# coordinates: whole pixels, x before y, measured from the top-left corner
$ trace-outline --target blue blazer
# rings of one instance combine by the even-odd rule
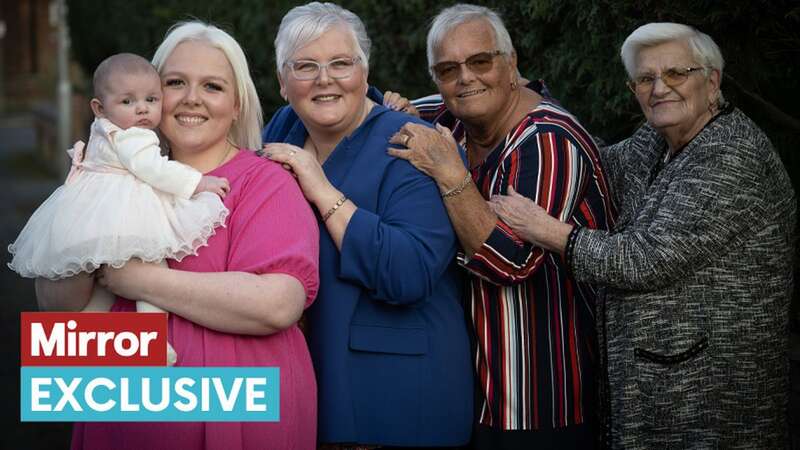
[[[357,206],[343,238],[341,252],[336,248],[324,225],[320,222],[320,289],[315,303],[309,308],[307,338],[317,377],[319,404],[319,441],[327,443],[343,442],[400,446],[457,446],[469,441],[473,412],[473,378],[464,311],[460,301],[461,282],[459,270],[453,263],[456,250],[456,238],[435,182],[405,161],[387,155],[388,139],[408,121],[424,122],[377,105],[354,133],[341,141],[322,166],[328,179]],[[308,133],[294,111],[288,106],[279,110],[263,131],[263,142],[286,142],[302,147]],[[372,96],[379,105],[383,99],[371,89]]]

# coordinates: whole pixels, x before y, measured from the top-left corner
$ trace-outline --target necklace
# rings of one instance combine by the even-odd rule
[[[323,164],[330,155],[330,153],[323,155],[322,156],[319,149],[309,134],[308,138],[308,141],[310,144],[314,153],[315,157],[321,166]]]
[[[230,153],[233,147],[230,143],[226,141],[226,150],[222,157],[215,166],[215,168],[219,167],[223,163]]]
[[[308,141],[310,144],[315,155],[315,157],[319,158],[319,151],[316,145],[310,135],[308,137]]]

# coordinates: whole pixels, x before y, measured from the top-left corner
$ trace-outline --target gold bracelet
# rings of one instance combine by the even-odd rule
[[[466,175],[462,182],[457,186],[441,194],[442,198],[447,198],[454,197],[460,194],[467,186],[472,180],[471,174],[468,170]]]
[[[348,200],[346,196],[344,195],[323,215],[322,220],[324,224],[343,204]]]

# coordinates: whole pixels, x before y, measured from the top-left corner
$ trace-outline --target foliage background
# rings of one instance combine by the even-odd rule
[[[800,154],[796,149],[800,132],[800,1],[793,0],[748,1],[678,0],[667,2],[659,0],[524,0],[516,1],[474,1],[495,9],[503,15],[517,51],[521,73],[528,78],[544,78],[554,96],[578,116],[593,134],[610,143],[628,136],[644,119],[624,83],[626,77],[617,52],[623,40],[636,26],[653,21],[672,21],[690,24],[711,35],[721,48],[727,62],[722,87],[727,99],[742,109],[766,131],[781,154],[797,190],[800,179]],[[229,31],[245,49],[267,119],[283,102],[279,95],[272,44],[281,18],[292,7],[306,2],[283,0],[196,0],[190,3],[182,0],[108,0],[104,2],[73,0],[68,1],[73,53],[87,74],[106,56],[123,51],[135,52],[149,58],[173,22],[194,18],[209,21]],[[452,4],[423,0],[376,1],[370,0],[341,0],[340,4],[361,16],[373,41],[370,82],[382,90],[391,89],[413,99],[436,91],[426,71],[425,38],[430,18],[443,7]],[[89,93],[89,85],[77,87]],[[796,295],[795,318],[799,309]]]

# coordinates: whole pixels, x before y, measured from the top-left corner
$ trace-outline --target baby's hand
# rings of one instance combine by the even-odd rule
[[[224,199],[230,190],[228,179],[214,176],[203,176],[198,184],[197,188],[195,190],[194,194],[201,192],[212,192]]]

